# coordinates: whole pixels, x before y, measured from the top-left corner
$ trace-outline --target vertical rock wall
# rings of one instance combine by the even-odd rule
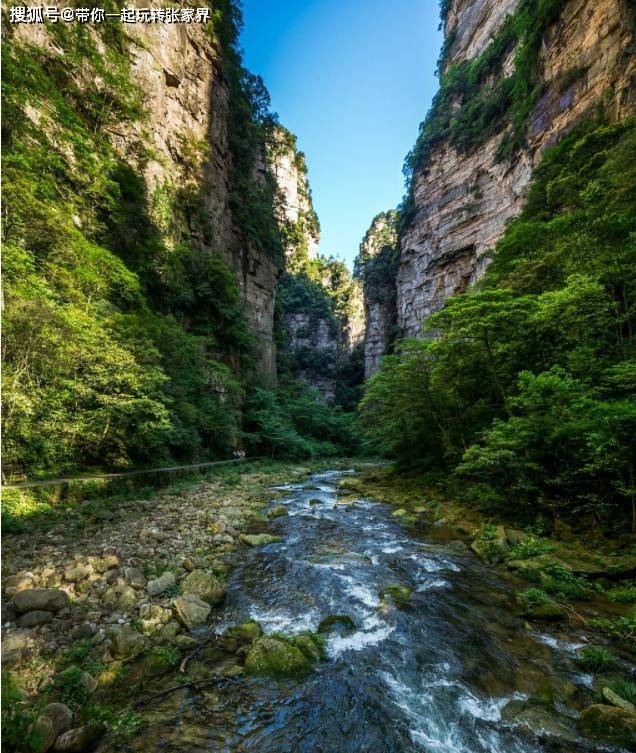
[[[158,225],[165,221],[157,209],[163,201],[190,191],[202,197],[211,219],[212,239],[203,239],[197,231],[182,224],[177,232],[197,246],[222,251],[235,273],[245,301],[248,320],[256,334],[262,375],[271,384],[276,380],[276,357],[273,333],[276,283],[281,271],[280,265],[251,247],[233,221],[228,201],[233,158],[228,143],[229,90],[224,74],[221,47],[208,27],[196,24],[132,24],[122,26],[130,42],[131,77],[144,93],[143,105],[148,117],[109,134],[113,144],[126,160],[143,170],[151,207]],[[52,55],[63,55],[44,25],[19,25],[14,31],[29,42],[45,49]],[[87,81],[85,85],[99,91],[99,81]],[[140,159],[140,151],[147,155],[147,159]],[[103,46],[95,34],[98,48]]]
[[[441,307],[448,296],[463,290],[483,273],[488,263],[486,254],[503,234],[507,221],[519,214],[530,179],[543,151],[603,102],[608,113],[618,119],[635,112],[634,6],[624,0],[569,0],[557,21],[544,36],[539,58],[544,90],[527,124],[526,145],[512,160],[498,161],[496,154],[502,133],[495,134],[472,150],[461,152],[446,142],[437,143],[428,159],[413,172],[414,213],[400,237],[396,290],[397,324],[404,336],[418,336],[425,318]],[[508,14],[516,8],[518,0],[452,0],[446,19],[447,63],[473,59],[487,48]],[[501,73],[509,73],[515,51],[511,51]]]

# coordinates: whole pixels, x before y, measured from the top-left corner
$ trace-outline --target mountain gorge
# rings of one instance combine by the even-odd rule
[[[538,3],[521,0],[480,0],[476,2],[456,0],[441,3],[445,40],[439,63],[440,88],[405,166],[409,186],[400,221],[399,248],[394,275],[386,275],[386,285],[395,285],[394,336],[390,337],[390,318],[385,317],[381,336],[376,321],[370,322],[369,338],[387,343],[397,335],[419,337],[423,324],[450,296],[463,291],[485,273],[494,246],[504,233],[508,222],[522,211],[532,177],[546,148],[556,143],[582,121],[603,110],[605,118],[619,122],[635,112],[634,6],[625,0],[595,2],[556,0]]]

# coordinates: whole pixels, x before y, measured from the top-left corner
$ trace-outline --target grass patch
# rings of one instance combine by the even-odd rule
[[[577,657],[577,661],[586,669],[592,671],[603,671],[614,667],[617,661],[615,655],[608,649],[604,647],[591,645],[586,647],[581,650]]]

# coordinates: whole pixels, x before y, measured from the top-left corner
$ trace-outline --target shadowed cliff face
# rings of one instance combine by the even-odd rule
[[[363,281],[365,314],[364,371],[367,379],[379,370],[382,357],[388,352],[392,331],[395,321],[395,269],[397,245],[397,214],[395,210],[378,214],[373,220],[360,246],[360,251],[356,261],[357,271]]]
[[[233,158],[229,137],[230,102],[231,96],[224,51],[217,35],[209,25],[138,24],[124,29],[129,45],[131,82],[143,92],[144,119],[123,124],[108,134],[116,150],[145,181],[152,217],[160,230],[171,234],[175,243],[185,241],[202,254],[222,252],[234,273],[243,297],[247,319],[256,336],[256,348],[261,372],[266,380],[275,381],[276,361],[273,334],[275,289],[282,262],[259,250],[250,240],[231,212],[231,196]],[[15,28],[18,35],[55,56],[63,53],[45,27],[23,25]],[[188,223],[188,205],[194,200],[198,201],[206,216],[205,233]],[[94,85],[99,89],[99,83],[86,80],[86,87]]]
[[[623,0],[572,0],[564,3],[557,20],[542,36],[538,55],[539,93],[528,117],[523,119],[524,145],[509,157],[501,158],[500,146],[515,114],[512,110],[494,134],[485,123],[484,138],[470,148],[458,149],[446,138],[436,143],[423,161],[414,168],[412,183],[412,211],[400,238],[396,291],[397,325],[405,336],[418,336],[425,318],[442,307],[445,300],[479,278],[488,264],[487,253],[502,235],[508,220],[520,213],[527,187],[544,148],[554,143],[603,102],[608,117],[623,118],[633,112],[635,103],[633,81],[635,66],[630,47],[633,43],[633,12]],[[446,44],[445,75],[453,64],[476,59],[486,51],[502,29],[507,15],[519,7],[519,0],[453,0],[445,21]],[[501,68],[481,85],[491,86],[514,71],[516,50],[513,44],[504,56]],[[456,116],[461,117],[463,103],[459,99],[453,104]]]

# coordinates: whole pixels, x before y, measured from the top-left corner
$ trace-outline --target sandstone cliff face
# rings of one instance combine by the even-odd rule
[[[144,92],[143,105],[148,117],[109,134],[120,155],[143,170],[152,211],[159,226],[165,221],[157,208],[181,192],[191,190],[201,196],[210,215],[213,237],[205,241],[194,228],[182,227],[178,230],[203,250],[207,247],[223,252],[235,274],[244,298],[248,320],[257,336],[261,370],[266,381],[276,382],[276,355],[273,334],[276,283],[281,271],[280,264],[257,252],[242,236],[233,220],[229,205],[229,193],[232,159],[228,143],[229,95],[220,46],[204,26],[176,24],[136,24],[123,27],[130,42],[129,48],[131,80]],[[42,25],[20,25],[15,27],[16,34],[56,55],[64,55]],[[147,160],[139,160],[140,143],[150,156]],[[99,87],[99,82],[86,81],[86,87]],[[95,36],[96,44],[105,52],[99,38]]]
[[[365,378],[369,378],[379,370],[382,357],[388,352],[392,330],[395,320],[395,289],[394,266],[397,242],[397,232],[396,228],[397,216],[395,211],[381,213],[374,218],[360,246],[360,251],[356,262],[359,274],[363,280],[365,317],[366,321],[364,341],[364,368]]]
[[[300,257],[311,260],[317,257],[320,236],[317,218],[313,208],[304,155],[297,150],[295,137],[281,126],[276,132],[268,150],[265,168],[273,174],[279,191],[279,203],[276,208],[278,220],[286,239],[285,253],[288,265],[293,267]]]
[[[414,213],[400,238],[400,256],[397,274],[397,323],[404,336],[419,336],[424,319],[442,306],[447,297],[462,290],[484,273],[488,261],[485,255],[503,234],[506,223],[520,211],[528,185],[543,150],[563,135],[602,101],[611,117],[623,118],[635,110],[634,14],[626,0],[572,0],[566,3],[559,19],[544,36],[539,60],[544,90],[527,124],[526,146],[510,160],[498,161],[496,154],[502,133],[495,134],[470,151],[460,152],[445,141],[435,146],[428,159],[413,172]],[[449,41],[447,63],[475,58],[484,51],[507,17],[515,8],[519,0],[452,0],[444,28]],[[501,71],[508,74],[514,55],[512,50]]]

